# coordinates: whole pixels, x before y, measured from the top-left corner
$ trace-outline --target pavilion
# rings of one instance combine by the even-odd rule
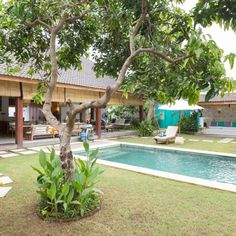
[[[19,148],[23,146],[24,123],[39,123],[46,122],[41,111],[41,106],[35,104],[32,99],[32,95],[37,91],[37,85],[42,78],[39,74],[35,74],[32,79],[27,73],[29,65],[24,66],[19,73],[10,74],[7,70],[6,65],[0,65],[0,126],[1,134],[7,134],[9,131],[9,122],[15,122],[15,142]],[[81,102],[97,99],[103,95],[107,86],[112,85],[115,81],[115,79],[107,76],[101,78],[97,78],[93,69],[95,63],[85,58],[81,58],[83,70],[79,71],[71,69],[66,71],[61,70],[56,88],[53,95],[52,104],[52,111],[62,123],[66,118],[66,112],[65,103],[69,98],[75,103],[83,103]],[[141,96],[137,96],[130,94],[127,99],[123,97],[121,92],[117,92],[110,101],[108,105],[135,105],[139,106],[139,116],[141,121],[143,118],[143,100]],[[91,119],[95,120],[96,125],[96,133],[99,137],[101,133],[101,123],[102,109],[91,109],[78,115],[78,121],[85,121]]]

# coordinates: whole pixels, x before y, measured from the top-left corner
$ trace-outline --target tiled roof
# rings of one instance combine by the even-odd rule
[[[95,72],[93,70],[94,64],[95,63],[90,60],[85,58],[81,58],[82,64],[82,70],[80,71],[75,70],[71,69],[64,71],[66,70],[60,70],[59,73],[58,83],[59,83],[82,86],[94,88],[104,89],[108,86],[110,86],[114,84],[115,83],[115,79],[107,76],[100,78],[96,78]],[[30,65],[25,65],[25,66],[21,68],[21,72],[17,73],[14,73],[13,77],[14,76],[25,78],[29,78],[29,75],[27,75],[27,69],[28,71]],[[0,74],[5,75],[9,75],[6,71],[6,65],[0,65]],[[41,78],[39,74],[35,74],[32,79],[41,80]]]
[[[219,96],[215,96],[215,97],[209,100],[209,102],[229,102],[236,101],[236,92],[232,92],[234,93],[230,93],[228,96],[227,92],[224,96],[225,97],[221,97],[219,94]],[[200,97],[199,103],[200,102],[205,102],[205,94],[202,94]]]

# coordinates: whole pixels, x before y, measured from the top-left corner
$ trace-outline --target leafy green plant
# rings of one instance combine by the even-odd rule
[[[181,132],[186,133],[192,133],[197,132],[199,128],[198,125],[198,114],[197,112],[193,112],[190,116],[191,117],[185,117],[187,116],[182,117],[180,121],[180,128]]]
[[[41,199],[39,210],[40,215],[45,218],[49,217],[58,218],[69,218],[77,216],[83,216],[99,207],[101,191],[94,186],[97,182],[97,178],[102,172],[99,168],[95,166],[97,159],[98,149],[91,151],[89,149],[89,144],[84,141],[84,148],[87,156],[87,160],[83,160],[79,159],[74,161],[76,163],[71,181],[67,181],[65,174],[62,169],[60,159],[55,153],[54,147],[52,148],[48,156],[42,149],[39,154],[39,163],[42,169],[31,167],[39,174],[37,178],[38,189],[37,193],[40,195]]]
[[[154,124],[150,121],[146,119],[147,120],[142,121],[140,124],[139,128],[137,130],[139,136],[148,137],[146,136],[151,136],[153,133],[155,129],[155,128]]]

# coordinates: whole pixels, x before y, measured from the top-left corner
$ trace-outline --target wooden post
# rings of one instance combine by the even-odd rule
[[[99,137],[97,138],[101,138],[101,109],[100,108],[96,108],[96,135]]]
[[[16,125],[15,140],[18,148],[24,147],[23,146],[23,99],[19,97],[20,98],[16,98],[16,115],[15,119]]]
[[[139,108],[139,116],[140,122],[144,120],[144,110],[143,105],[140,105]]]

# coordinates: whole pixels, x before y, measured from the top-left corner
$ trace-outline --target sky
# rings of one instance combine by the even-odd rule
[[[218,47],[224,50],[224,54],[226,55],[232,52],[232,53],[236,53],[236,33],[231,30],[225,31],[219,25],[215,24],[211,25],[213,26],[207,28],[203,28],[203,32],[206,34],[210,34],[213,40],[217,43]],[[236,61],[234,67],[231,71],[228,61],[225,64],[226,73],[228,77],[233,77],[236,81]],[[197,2],[197,0],[186,0],[182,7],[187,11],[191,10],[196,4]]]

